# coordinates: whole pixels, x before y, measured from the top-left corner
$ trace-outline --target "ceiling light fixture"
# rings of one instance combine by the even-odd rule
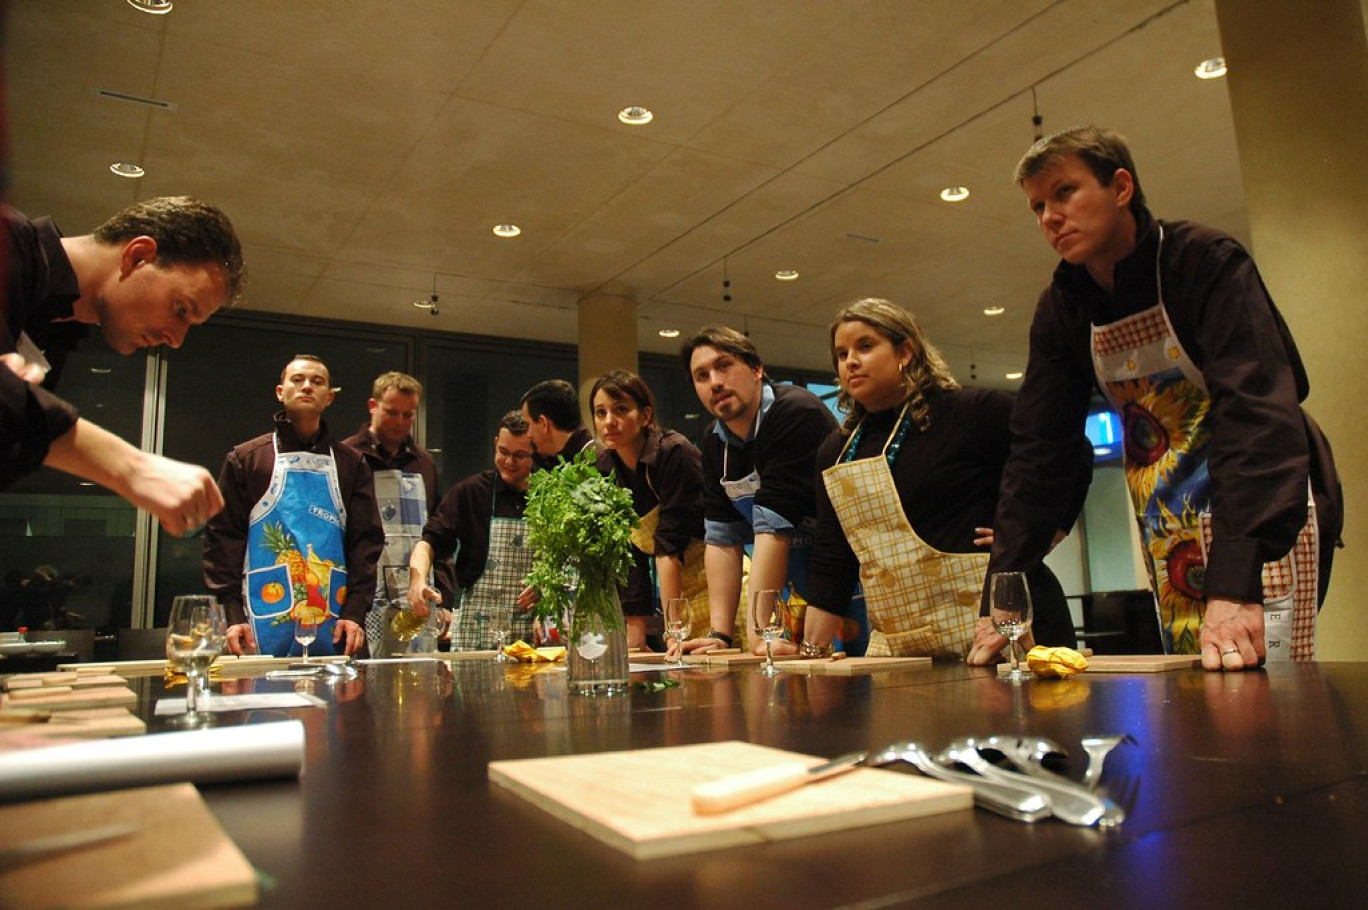
[[[629,106],[620,110],[617,116],[620,122],[629,125],[636,126],[648,124],[653,120],[654,116],[650,110],[640,106]]]
[[[940,198],[944,201],[952,203],[962,201],[970,196],[970,192],[968,188],[961,186],[948,186],[940,192]]]
[[[1201,80],[1211,80],[1223,77],[1227,72],[1226,62],[1223,57],[1215,57],[1202,61],[1194,70],[1195,75]]]
[[[1020,371],[1012,371],[1005,374],[1006,379],[1014,381],[1019,380],[1023,377],[1023,373]]]
[[[994,305],[983,308],[984,315],[992,317],[1002,315],[1005,311],[1005,307],[998,305]]]
[[[671,339],[676,338],[681,334],[679,329],[671,328],[664,328],[659,330],[658,331],[658,335],[663,338]]]
[[[507,223],[502,223],[494,226],[492,230],[495,235],[503,238],[510,238],[519,236],[522,233],[521,228],[516,225]]]
[[[799,272],[791,269],[783,269],[776,272],[774,277],[780,281],[796,281],[799,277]]]
[[[425,300],[420,299],[412,301],[412,305],[416,308],[427,309],[430,315],[436,317],[439,313],[438,308],[437,275],[434,273],[433,289],[429,299]]]
[[[130,162],[116,162],[111,164],[109,168],[111,172],[119,176],[132,179],[140,178],[145,175],[145,170],[137,164]]]
[[[142,12],[155,15],[164,15],[170,13],[173,8],[173,2],[170,0],[128,0],[129,5]]]

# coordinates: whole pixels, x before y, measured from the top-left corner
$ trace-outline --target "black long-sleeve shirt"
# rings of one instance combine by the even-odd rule
[[[1305,520],[1308,475],[1315,481],[1323,542],[1337,539],[1343,504],[1326,442],[1298,405],[1310,388],[1297,348],[1247,252],[1232,237],[1190,222],[1164,222],[1161,267],[1165,309],[1181,344],[1202,373],[1212,401],[1206,420],[1210,432],[1209,469],[1212,481],[1212,541],[1205,574],[1206,595],[1245,601],[1261,601],[1261,565],[1288,552]],[[1096,382],[1091,356],[1091,324],[1104,325],[1154,306],[1158,299],[1155,264],[1159,251],[1159,223],[1145,216],[1138,225],[1137,249],[1114,267],[1115,294],[1104,291],[1082,267],[1061,263],[1038,303],[1031,331],[1028,367],[1012,417],[1013,451],[1004,474],[1001,498],[994,524],[996,535],[990,570],[1024,569],[1044,556],[1055,528],[1053,512],[1066,493],[1070,445],[1082,435],[1088,403]]]
[[[62,247],[60,233],[48,218],[31,221],[8,207],[0,206],[0,228],[4,232],[2,256],[4,271],[3,297],[0,301],[0,354],[16,352],[20,335],[26,333],[52,367],[40,388],[35,388],[6,367],[0,367],[0,490],[39,467],[46,457],[51,443],[74,427],[78,416],[75,408],[52,393],[68,351],[90,331],[83,323],[58,321],[71,318],[74,303],[80,296],[78,280]]]
[[[700,452],[687,438],[675,431],[661,431],[653,427],[648,429],[635,471],[628,470],[614,451],[605,449],[598,453],[599,470],[614,477],[618,485],[632,491],[634,512],[641,517],[659,505],[659,520],[653,536],[655,555],[682,555],[691,542],[703,539],[703,479]],[[654,588],[650,573],[651,557],[633,547],[634,562],[627,582],[620,590],[620,599],[627,615],[648,615],[655,610]]]
[[[422,538],[434,551],[434,562],[453,558],[456,582],[463,590],[469,589],[484,573],[489,554],[491,517],[522,520],[526,503],[526,492],[506,485],[494,470],[487,470],[467,477],[455,484],[442,498],[436,510],[431,513],[423,529]]]

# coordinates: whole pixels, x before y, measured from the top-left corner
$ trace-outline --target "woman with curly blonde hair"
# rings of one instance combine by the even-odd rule
[[[804,637],[814,651],[831,641],[850,606],[848,593],[857,578],[863,585],[870,620],[870,656],[966,656],[974,640],[1000,477],[1010,449],[1009,419],[1014,398],[1009,392],[962,387],[910,313],[885,299],[865,298],[843,307],[831,325],[831,351],[840,386],[838,404],[847,415],[844,425],[823,444],[816,459],[824,482],[817,488],[818,524],[812,564],[812,595]],[[1043,564],[1029,577],[1036,610],[1035,639],[1046,644],[1075,644],[1073,628],[1061,586]],[[1080,446],[1075,499],[1059,509],[1060,528],[1069,528],[1080,510],[1090,477],[1092,450]]]

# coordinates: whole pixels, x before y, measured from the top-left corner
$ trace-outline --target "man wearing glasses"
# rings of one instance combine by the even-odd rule
[[[451,651],[474,650],[493,646],[492,630],[507,631],[509,640],[532,640],[533,617],[529,611],[534,596],[524,582],[531,569],[531,552],[526,546],[526,530],[523,516],[533,459],[533,444],[521,412],[514,410],[502,417],[494,443],[494,468],[470,476],[452,486],[428,520],[409,560],[409,605],[422,616],[430,603],[446,603],[442,595],[427,582],[434,562],[455,558],[455,576],[462,594],[451,616]]]

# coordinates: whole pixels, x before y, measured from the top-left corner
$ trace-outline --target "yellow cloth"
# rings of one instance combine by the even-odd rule
[[[507,656],[520,662],[532,663],[541,662],[553,662],[563,660],[565,655],[565,647],[547,647],[535,648],[521,639],[503,648],[503,653]]]
[[[1085,670],[1088,665],[1086,658],[1081,653],[1066,647],[1056,647],[1036,646],[1029,651],[1026,657],[1028,668],[1038,676],[1047,677],[1067,678]]]

